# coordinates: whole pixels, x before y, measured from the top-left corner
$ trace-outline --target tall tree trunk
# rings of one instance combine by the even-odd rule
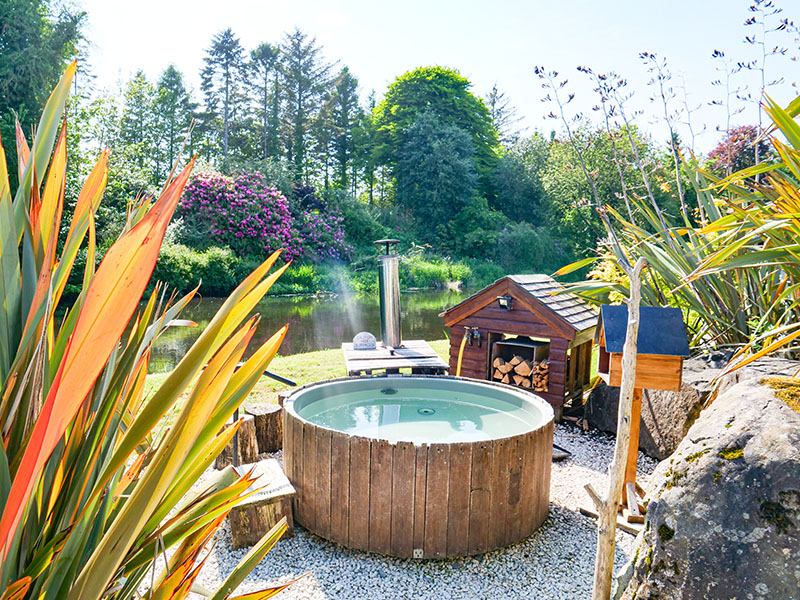
[[[628,320],[622,360],[622,375],[619,398],[617,434],[614,455],[610,470],[607,497],[597,506],[598,516],[598,535],[592,600],[608,600],[611,594],[615,549],[616,522],[624,481],[631,434],[633,398],[634,394],[641,294],[641,272],[647,262],[641,256],[632,269],[628,264],[621,265],[630,279],[630,296],[628,300]]]

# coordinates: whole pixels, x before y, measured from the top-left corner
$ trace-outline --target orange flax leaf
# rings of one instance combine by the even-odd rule
[[[230,597],[230,600],[265,600],[273,597],[309,574],[311,572],[308,572],[282,585],[270,588],[266,588],[261,591]]]
[[[19,181],[22,181],[24,177],[24,172],[30,159],[30,150],[23,131],[18,120],[17,120],[15,124],[16,139],[18,160]]]
[[[211,539],[216,532],[222,525],[227,516],[227,513],[218,515],[218,516],[202,527],[186,536],[186,537],[170,558],[169,563],[170,571],[174,571],[181,564],[194,562],[202,550]],[[159,584],[163,579],[163,574],[159,579]]]
[[[0,137],[0,197],[5,201],[11,201],[9,176],[5,151],[2,145],[2,140]]]
[[[65,246],[68,245],[74,235],[82,218],[87,217],[90,213],[94,213],[99,207],[101,199],[107,183],[108,173],[108,161],[109,151],[105,150],[101,155],[92,171],[86,180],[77,199],[70,228],[66,239]]]
[[[57,236],[60,226],[63,204],[66,175],[67,150],[66,145],[67,133],[66,122],[63,122],[46,179],[39,212],[39,221],[42,244],[46,246],[51,236]]]
[[[151,276],[168,223],[176,207],[193,165],[192,160],[142,220],[125,234],[109,249],[89,286],[72,335],[39,417],[36,422],[12,485],[0,523],[0,561],[6,558],[10,542],[26,508],[31,492],[43,466],[92,387],[121,336],[137,305]]]
[[[99,206],[107,181],[108,173],[107,160],[108,154],[106,150],[102,155],[84,184],[77,201],[66,240],[63,247],[61,258],[56,272],[54,290],[54,305],[58,305],[64,290],[66,286],[81,244],[87,232],[93,226],[93,216]]]
[[[41,204],[38,180],[34,164],[32,168],[32,181],[30,197],[30,207],[28,216],[31,228],[31,240],[35,255],[38,255],[38,250],[41,246],[40,231],[38,224],[39,213]]]
[[[38,333],[42,321],[37,319],[43,319],[44,315],[40,314],[39,310],[43,302],[48,301],[52,304],[52,297],[50,296],[51,286],[51,277],[53,265],[53,258],[55,254],[58,235],[51,236],[47,245],[43,259],[42,269],[40,273],[36,288],[22,335],[22,339],[25,339],[28,329],[33,325]],[[54,225],[57,217],[53,215]]]
[[[30,576],[26,576],[9,585],[0,596],[0,600],[21,600],[27,593],[32,583],[32,579]]]
[[[114,503],[128,486],[131,482],[135,480],[141,470],[147,454],[143,453],[137,456],[133,463],[120,479],[116,486],[112,496]]]

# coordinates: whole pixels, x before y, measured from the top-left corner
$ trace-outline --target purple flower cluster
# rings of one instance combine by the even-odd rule
[[[336,211],[329,208],[325,213],[318,210],[303,210],[300,216],[301,223],[297,223],[305,256],[317,262],[328,260],[342,261],[350,258],[354,249],[344,241],[345,236],[343,224],[344,218]]]
[[[214,245],[227,246],[240,255],[262,255],[283,247],[285,259],[294,258],[302,254],[303,248],[295,230],[287,199],[280,191],[269,185],[264,177],[257,173],[240,172],[230,176],[212,172],[203,172],[195,175],[185,188],[179,211],[185,225],[195,236],[204,238]]]

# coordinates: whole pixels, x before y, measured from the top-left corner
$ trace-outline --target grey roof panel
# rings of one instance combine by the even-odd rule
[[[685,326],[680,309],[669,307],[655,307],[641,306],[637,348],[638,354],[650,354],[670,356],[689,356],[690,353]],[[622,353],[626,334],[628,314],[627,305],[602,305],[601,310],[601,320],[606,349],[610,353]]]

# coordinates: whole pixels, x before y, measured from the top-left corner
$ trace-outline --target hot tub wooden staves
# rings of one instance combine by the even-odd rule
[[[553,420],[531,432],[508,438],[476,442],[416,444],[408,442],[395,443],[338,432],[309,423],[287,411],[284,432],[284,456],[286,473],[296,488],[295,520],[310,531],[346,547],[404,558],[440,558],[478,554],[516,542],[531,535],[545,519],[548,511],[553,433]]]

